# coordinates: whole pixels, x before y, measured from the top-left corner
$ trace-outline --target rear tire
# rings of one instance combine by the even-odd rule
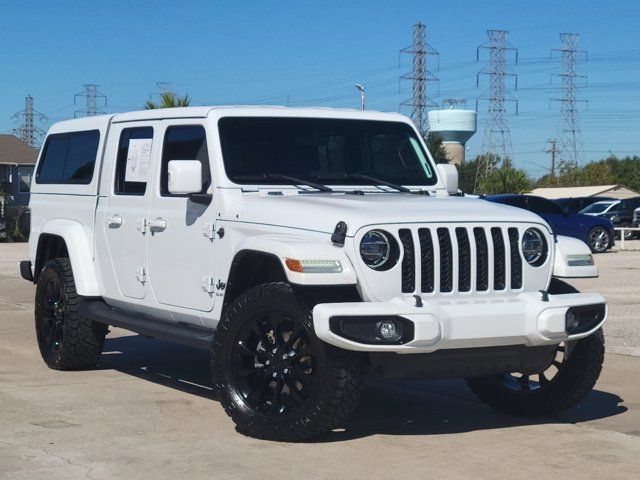
[[[75,370],[95,367],[101,354],[107,329],[106,325],[97,323],[81,316],[79,312],[79,306],[82,301],[77,294],[70,262],[68,258],[55,258],[46,263],[38,279],[35,300],[35,326],[38,344],[43,359],[50,368],[60,370]]]
[[[228,307],[218,325],[213,344],[211,362],[213,382],[226,412],[235,423],[239,432],[255,438],[285,441],[303,440],[329,431],[343,424],[355,407],[363,385],[366,361],[362,355],[333,347],[319,340],[315,335],[310,308],[297,299],[288,283],[270,283],[253,288],[242,295]]]

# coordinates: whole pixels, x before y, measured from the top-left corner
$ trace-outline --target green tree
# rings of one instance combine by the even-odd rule
[[[426,140],[427,146],[436,163],[449,163],[449,160],[444,149],[442,141],[442,137],[438,133],[428,132]]]
[[[145,103],[145,109],[171,108],[180,107],[185,107],[190,105],[191,101],[188,95],[180,96],[170,91],[166,91],[161,94],[160,98],[160,102],[156,102],[149,100]]]
[[[531,182],[527,176],[525,171],[508,167],[504,167],[494,171],[482,180],[479,186],[479,192],[485,194],[515,193],[519,194],[527,192],[531,190]]]

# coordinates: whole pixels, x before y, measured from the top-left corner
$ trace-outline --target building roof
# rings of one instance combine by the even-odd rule
[[[29,146],[13,135],[5,134],[0,134],[0,164],[21,165],[35,165],[38,153],[37,150]]]
[[[587,186],[581,187],[559,187],[537,188],[529,192],[533,195],[537,195],[549,199],[585,197],[598,196],[606,196],[619,199],[634,197],[640,195],[638,192],[620,184],[614,185]]]

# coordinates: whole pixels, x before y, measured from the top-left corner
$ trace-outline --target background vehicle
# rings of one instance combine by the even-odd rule
[[[614,233],[612,223],[605,218],[571,213],[563,210],[559,205],[552,201],[538,196],[526,195],[506,194],[502,195],[492,195],[485,197],[486,200],[509,205],[528,210],[539,215],[551,224],[556,234],[569,236],[586,242],[594,253],[601,253],[611,248],[614,243]]]
[[[5,220],[2,218],[0,218],[0,241],[7,241],[7,237],[6,224]]]
[[[419,132],[406,116],[372,111],[265,107],[192,107],[150,110],[70,120],[52,126],[42,148],[31,189],[29,259],[20,263],[22,277],[36,283],[35,310],[36,335],[42,358],[50,368],[65,370],[93,367],[99,361],[108,324],[209,350],[212,383],[224,408],[243,434],[261,438],[295,441],[328,432],[342,425],[355,407],[368,371],[386,378],[465,378],[477,396],[498,410],[521,415],[546,415],[572,407],[588,394],[599,376],[604,355],[605,300],[598,292],[578,292],[561,279],[598,276],[590,250],[581,240],[555,235],[548,223],[536,214],[458,195],[458,175],[454,165],[435,165]]]
[[[606,213],[614,208],[619,202],[619,200],[609,200],[603,201],[596,202],[586,207],[578,213],[585,215],[589,215],[596,216]]]
[[[636,208],[636,209],[634,212],[633,223],[633,227],[637,227],[636,228],[640,227],[640,208]]]
[[[596,202],[602,201],[613,200],[617,200],[611,197],[601,196],[591,196],[589,197],[570,197],[566,198],[554,199],[553,201],[562,207],[562,208],[571,213],[578,213],[585,208],[590,205]]]
[[[612,222],[614,227],[631,227],[633,223],[634,212],[640,205],[640,196],[621,200],[615,207],[602,215],[602,217],[607,218]],[[625,231],[625,239],[631,239],[637,236],[635,232],[629,231]],[[617,232],[616,235],[620,235]]]

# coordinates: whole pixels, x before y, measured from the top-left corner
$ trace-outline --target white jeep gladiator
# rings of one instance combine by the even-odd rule
[[[560,278],[598,276],[588,246],[577,240],[555,235],[550,226],[535,213],[460,195],[455,166],[436,165],[410,119],[398,114],[328,109],[296,109],[272,107],[192,107],[113,114],[60,122],[51,127],[39,157],[31,190],[30,258],[20,263],[22,277],[36,283],[35,322],[40,353],[49,367],[62,370],[88,368],[98,363],[109,325],[210,350],[212,380],[224,408],[243,434],[261,438],[298,441],[341,426],[356,405],[366,373],[388,378],[465,378],[478,397],[497,410],[518,415],[547,415],[576,405],[593,387],[603,366],[606,302],[599,293],[580,293]]]

